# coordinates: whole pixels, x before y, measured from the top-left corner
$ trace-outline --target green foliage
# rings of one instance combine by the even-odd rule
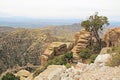
[[[117,66],[119,66],[120,64],[120,46],[116,47],[112,47],[112,49],[107,51],[110,53],[116,53],[112,55],[112,59],[107,63],[107,65],[112,67]]]
[[[73,57],[73,53],[72,52],[68,52],[64,54],[65,58],[68,58],[66,59],[71,60]]]
[[[92,46],[93,48],[93,52],[95,53],[99,53],[101,49],[100,48],[99,44],[97,43],[96,43]]]
[[[90,56],[91,62],[92,63],[94,63],[94,61],[98,55],[99,54],[93,54]]]
[[[71,61],[73,57],[73,53],[72,52],[68,52],[62,55],[57,56],[52,59],[47,61],[43,66],[41,69],[35,71],[33,75],[33,77],[37,76],[38,74],[42,72],[50,65],[64,65],[68,68],[72,66],[69,64],[70,59]]]
[[[110,67],[119,66],[120,64],[120,53],[113,55],[111,60],[107,63],[107,66],[112,66]]]
[[[17,77],[11,73],[5,73],[7,74],[3,76],[2,79],[3,80],[20,80],[20,77]]]
[[[108,18],[105,16],[98,16],[98,13],[94,14],[96,15],[91,15],[88,20],[83,21],[81,24],[81,26],[85,28],[86,30],[90,31],[97,30],[95,31],[102,30],[103,26],[103,25],[108,24],[106,25],[110,24],[108,22]]]
[[[82,28],[83,27],[88,31],[91,29],[89,28],[90,24],[91,24],[89,20],[85,20],[87,21],[83,21],[81,24]]]
[[[120,46],[116,47],[112,47],[112,52],[120,53]]]
[[[46,67],[53,64],[56,65],[64,65],[68,63],[73,57],[73,53],[72,52],[68,52],[64,54],[59,56],[53,57],[55,58],[51,60],[47,60],[49,61],[43,66],[47,66]]]
[[[94,46],[95,47],[85,48],[81,49],[79,55],[81,59],[82,57],[83,62],[86,62],[87,60],[91,60],[90,61],[92,64],[99,53],[100,51],[100,49]]]
[[[115,47],[112,47],[112,51],[115,51]]]
[[[85,28],[86,30],[91,32],[93,38],[94,36],[99,44],[99,45],[101,49],[102,45],[100,37],[98,33],[99,30],[103,30],[103,26],[108,25],[109,25],[108,20],[109,19],[105,16],[98,16],[98,13],[94,14],[96,15],[92,15],[86,20],[81,22],[81,26]]]
[[[40,29],[15,29],[14,31],[8,32],[5,34],[0,34],[0,56],[2,56],[2,58],[0,58],[0,65],[1,63],[0,70],[1,68],[0,73],[0,74],[9,68],[13,68],[14,66],[18,64],[20,66],[24,66],[28,64],[26,63],[29,63],[35,65],[39,65],[40,63],[39,58],[40,54],[42,54],[46,48],[48,43],[50,43],[58,40],[56,39],[58,38],[53,37],[50,35],[41,31]],[[46,37],[42,36],[45,35],[46,35]],[[43,39],[44,38],[46,39]]]
[[[30,72],[33,72],[37,69],[34,67],[27,67],[24,69]]]
[[[93,53],[99,53],[101,49],[100,48],[99,44],[97,43],[93,43],[92,45],[88,47],[91,51],[91,53],[95,54]]]
[[[91,53],[90,49],[87,48],[83,49],[85,48],[81,49],[79,55],[82,59],[86,59],[90,58],[91,54]]]
[[[59,55],[61,56],[57,56],[53,59],[48,61],[46,65],[48,66],[49,65],[53,65],[51,64],[58,65],[62,65],[67,63],[67,62],[64,55]]]
[[[69,63],[68,62],[65,66],[67,67],[65,68],[71,68],[71,64]]]

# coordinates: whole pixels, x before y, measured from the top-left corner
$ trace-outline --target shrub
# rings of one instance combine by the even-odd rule
[[[94,63],[94,61],[98,55],[99,54],[93,54],[90,56],[91,62],[92,63]]]
[[[82,59],[86,59],[90,58],[91,54],[91,53],[90,49],[86,48],[85,49],[81,49],[79,55]]]
[[[111,60],[107,63],[107,66],[112,66],[110,67],[119,66],[120,64],[120,53],[116,53],[118,54],[113,55]]]
[[[117,66],[119,66],[120,64],[120,46],[114,47],[116,46],[112,47],[112,49],[110,51],[108,50],[109,53],[117,53],[112,55],[112,59],[108,62],[107,61],[107,65],[112,67]]]
[[[11,73],[5,73],[7,74],[3,76],[2,79],[3,80],[20,80],[20,77],[17,77]]]
[[[69,63],[68,62],[65,66],[67,67],[65,68],[71,68],[71,64]]]
[[[112,52],[120,53],[120,46],[116,47],[114,47],[112,48]]]
[[[90,46],[87,47],[93,52],[91,53],[99,53],[101,49],[98,43],[94,43]]]
[[[73,57],[73,53],[72,52],[68,52],[64,54],[64,55],[67,60],[71,60]]]
[[[70,59],[71,60],[73,57],[73,56],[72,52],[68,52],[62,55],[58,56],[57,56],[52,59],[47,61],[43,66],[41,69],[35,71],[33,75],[34,78],[35,76],[40,75],[38,74],[42,72],[50,65],[64,65],[68,68],[72,66],[68,63]]]

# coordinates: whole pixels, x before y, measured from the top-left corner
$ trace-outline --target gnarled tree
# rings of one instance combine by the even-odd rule
[[[98,33],[99,30],[103,30],[103,27],[109,25],[108,18],[105,16],[98,16],[98,12],[96,12],[95,15],[88,16],[90,17],[86,20],[81,22],[81,26],[85,28],[86,30],[91,32],[93,38],[94,37],[95,37],[100,47],[101,48],[102,48],[101,39]]]

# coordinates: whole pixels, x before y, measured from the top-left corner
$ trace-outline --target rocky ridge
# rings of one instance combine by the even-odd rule
[[[52,42],[44,52],[40,57],[40,59],[41,65],[45,63],[50,59],[54,58],[56,56],[61,55],[68,51],[70,51],[73,47],[73,43],[69,42]]]
[[[29,78],[23,78],[25,79],[21,78],[24,80],[120,80],[120,66],[111,67],[107,66],[106,65],[107,62],[110,61],[112,55],[117,54],[115,53],[110,53],[109,55],[108,50],[112,49],[108,47],[107,47],[105,48],[103,48],[100,53],[95,60],[94,63],[88,64],[81,63],[79,62],[75,65],[70,68],[67,69],[65,66],[61,65],[51,65],[47,67],[47,69],[42,72],[37,76],[35,78],[31,77],[34,75],[32,74],[28,74],[31,76],[26,76]],[[42,63],[46,63],[43,61],[47,61],[49,59],[54,57],[55,56],[61,55],[63,53],[72,49],[71,44],[71,43],[66,44],[68,43],[58,42],[52,42],[50,45],[45,51],[42,55],[40,59],[41,59]],[[91,37],[90,33],[85,31],[86,30],[81,30],[77,35],[76,33],[75,44],[74,42],[75,47],[73,49],[74,55],[75,53],[78,54],[80,49],[81,48],[87,48],[85,47],[89,46],[89,42],[91,38],[89,37]],[[42,38],[45,40],[47,39]],[[82,33],[83,31],[83,35]]]
[[[115,27],[117,28],[110,29],[107,31],[104,37],[104,41],[106,42],[107,46],[107,47],[118,46],[120,45],[120,27]]]
[[[40,64],[39,57],[44,51],[47,46],[48,45],[52,42],[57,41],[57,38],[56,38],[52,36],[48,33],[44,33],[39,29],[17,29],[12,31],[5,33],[7,34],[2,34],[0,38],[0,57],[1,55],[0,62],[0,74],[6,70],[10,68],[14,68],[12,67],[17,65],[21,66],[24,66],[28,64],[29,63],[34,65],[38,65]]]
[[[106,66],[106,62],[110,59],[110,55],[108,53],[102,52],[104,51],[109,48],[103,48],[103,50],[101,50],[101,54],[98,55],[94,63],[88,64],[81,63],[79,62],[74,66],[70,67],[72,68],[66,69],[66,67],[61,65],[62,66],[58,65],[59,66],[55,65],[50,65],[45,71],[41,73],[36,77],[35,78],[34,80],[120,80],[120,66],[112,67]],[[45,76],[43,78],[43,75],[47,75]]]
[[[90,32],[89,32],[84,29],[83,29],[81,30],[75,34],[75,38],[74,43],[75,45],[73,49],[72,50],[74,58],[79,59],[78,53],[79,55],[80,52],[81,47],[82,48],[86,48],[88,45],[89,47],[91,36]]]

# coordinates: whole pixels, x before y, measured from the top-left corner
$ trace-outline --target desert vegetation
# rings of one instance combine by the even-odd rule
[[[20,77],[13,75],[15,74],[9,73],[5,73],[7,74],[3,76],[2,79],[3,80],[20,80]]]
[[[71,66],[71,64],[70,64],[72,61],[73,57],[73,53],[72,52],[69,52],[65,53],[63,55],[57,56],[52,59],[47,61],[43,66],[43,67],[35,71],[33,76],[35,77],[36,76],[40,73],[44,71],[49,65],[65,65],[67,67],[65,68],[70,68]]]
[[[57,38],[53,37],[50,35],[46,33],[41,32],[41,30],[37,29],[18,29],[10,32],[4,33],[6,34],[2,33],[2,35],[0,37],[0,56],[2,56],[2,58],[0,60],[1,65],[0,66],[0,73],[4,71],[9,68],[14,68],[12,67],[18,65],[20,66],[24,66],[28,64],[29,63],[34,65],[38,65],[40,64],[39,57],[44,51],[48,44],[54,41],[57,41]]]
[[[120,46],[116,47],[112,47],[112,49],[110,49],[109,48],[108,53],[112,55],[112,59],[107,63],[107,65],[112,67],[119,66],[120,64]]]
[[[88,16],[90,17],[86,20],[81,22],[81,26],[85,28],[86,30],[91,32],[92,37],[96,37],[94,38],[96,39],[98,44],[99,44],[100,48],[102,48],[101,39],[98,33],[99,30],[103,30],[103,28],[105,25],[109,25],[109,22],[107,17],[105,16],[100,16],[99,17],[98,12],[96,12],[95,15]]]

